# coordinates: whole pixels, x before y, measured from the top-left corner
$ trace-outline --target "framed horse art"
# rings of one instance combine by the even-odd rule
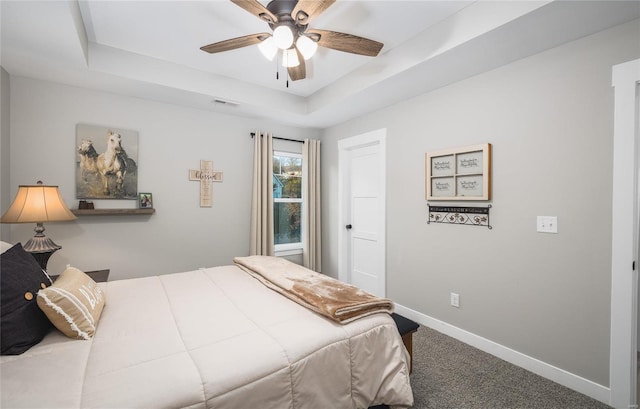
[[[78,124],[76,128],[76,198],[81,199],[137,199],[138,139],[138,131],[82,124]]]

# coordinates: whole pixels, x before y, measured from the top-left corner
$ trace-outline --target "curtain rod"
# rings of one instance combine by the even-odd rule
[[[271,138],[275,139],[287,141],[302,143],[304,143],[304,141],[300,140],[298,140],[286,138],[278,137],[274,136]],[[251,133],[250,134],[250,135],[252,139],[255,135],[255,133],[253,132]]]

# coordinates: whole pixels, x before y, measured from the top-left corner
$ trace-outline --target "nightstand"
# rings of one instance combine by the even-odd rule
[[[412,371],[412,359],[413,355],[412,342],[412,334],[418,330],[419,324],[411,320],[399,315],[395,313],[392,313],[391,316],[395,322],[404,344],[410,355],[410,364],[409,368],[410,374]]]
[[[104,270],[100,270],[88,271],[84,273],[88,275],[88,276],[92,278],[95,282],[104,282],[108,281],[108,277],[110,272],[110,269],[102,269]],[[51,279],[54,281],[60,276],[58,275],[50,275]]]

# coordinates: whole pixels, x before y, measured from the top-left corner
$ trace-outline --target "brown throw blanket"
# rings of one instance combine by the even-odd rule
[[[294,301],[314,311],[339,323],[344,324],[365,316],[380,312],[393,313],[393,304],[391,300],[377,297],[354,286],[313,271],[282,258],[266,256],[250,256],[246,257],[234,257],[234,263],[270,288],[280,293]]]

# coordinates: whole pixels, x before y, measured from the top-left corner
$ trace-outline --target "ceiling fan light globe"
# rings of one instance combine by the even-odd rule
[[[274,39],[275,45],[279,48],[283,50],[287,50],[293,44],[294,38],[293,33],[290,27],[286,25],[280,25],[274,29],[272,38]]]
[[[272,61],[277,53],[278,48],[275,44],[273,37],[269,37],[257,45],[262,55],[270,61]]]
[[[318,44],[309,38],[303,35],[301,35],[296,42],[296,46],[302,55],[305,60],[309,60],[315,53],[318,47]]]
[[[282,63],[283,67],[289,68],[290,67],[296,67],[301,64],[300,63],[295,48],[289,48],[291,49],[283,50]]]

